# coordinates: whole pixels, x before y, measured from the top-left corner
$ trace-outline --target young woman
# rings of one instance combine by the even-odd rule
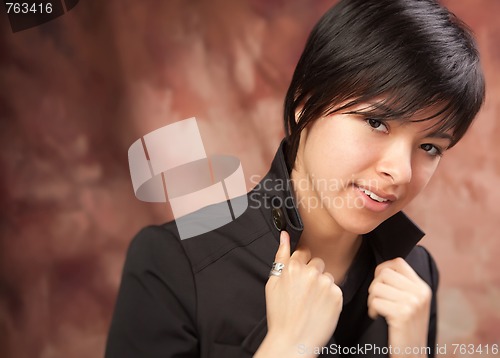
[[[433,356],[436,339],[436,296],[438,273],[434,261],[425,249],[416,245],[424,234],[400,211],[427,185],[445,151],[455,145],[465,133],[481,106],[484,96],[484,82],[474,41],[464,24],[433,0],[342,0],[323,16],[310,35],[293,77],[285,102],[286,138],[282,141],[269,172],[247,196],[248,207],[245,213],[229,224],[205,234],[180,241],[175,222],[144,229],[136,236],[129,249],[106,351],[106,358],[151,357],[293,357],[368,356],[414,357]]]

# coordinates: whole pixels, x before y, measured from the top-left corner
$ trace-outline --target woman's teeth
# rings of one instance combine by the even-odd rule
[[[362,188],[359,189],[362,191],[368,196],[372,199],[378,202],[387,202],[388,200],[389,199],[385,199],[378,196],[374,193],[366,189]]]

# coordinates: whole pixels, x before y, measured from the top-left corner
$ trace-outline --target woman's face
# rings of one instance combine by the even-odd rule
[[[383,121],[367,118],[360,115],[339,113],[320,118],[307,126],[302,132],[292,177],[298,197],[299,210],[304,211],[332,219],[346,231],[362,235],[372,230],[382,222],[402,209],[426,186],[436,169],[442,154],[452,142],[447,133],[435,133],[432,125],[436,123],[437,119],[420,122],[400,121]],[[411,120],[425,118],[425,110],[420,117],[416,116]]]

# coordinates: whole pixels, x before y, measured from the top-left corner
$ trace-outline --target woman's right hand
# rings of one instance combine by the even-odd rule
[[[254,357],[277,356],[273,354],[286,352],[287,356],[313,357],[317,355],[308,353],[304,354],[304,350],[310,351],[316,347],[322,347],[329,341],[336,327],[342,307],[342,290],[334,283],[334,279],[331,274],[324,272],[325,264],[320,258],[311,258],[310,251],[299,247],[290,257],[290,240],[287,232],[282,231],[280,237],[280,245],[276,255],[275,262],[279,262],[285,265],[280,277],[271,275],[265,287],[268,331],[264,341]]]

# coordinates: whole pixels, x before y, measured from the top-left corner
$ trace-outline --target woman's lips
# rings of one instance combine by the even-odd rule
[[[382,193],[379,191],[372,190],[359,186],[355,186],[355,189],[360,196],[363,200],[363,207],[367,209],[372,211],[379,212],[386,210],[390,205],[393,201],[397,200],[396,196],[391,194]]]

